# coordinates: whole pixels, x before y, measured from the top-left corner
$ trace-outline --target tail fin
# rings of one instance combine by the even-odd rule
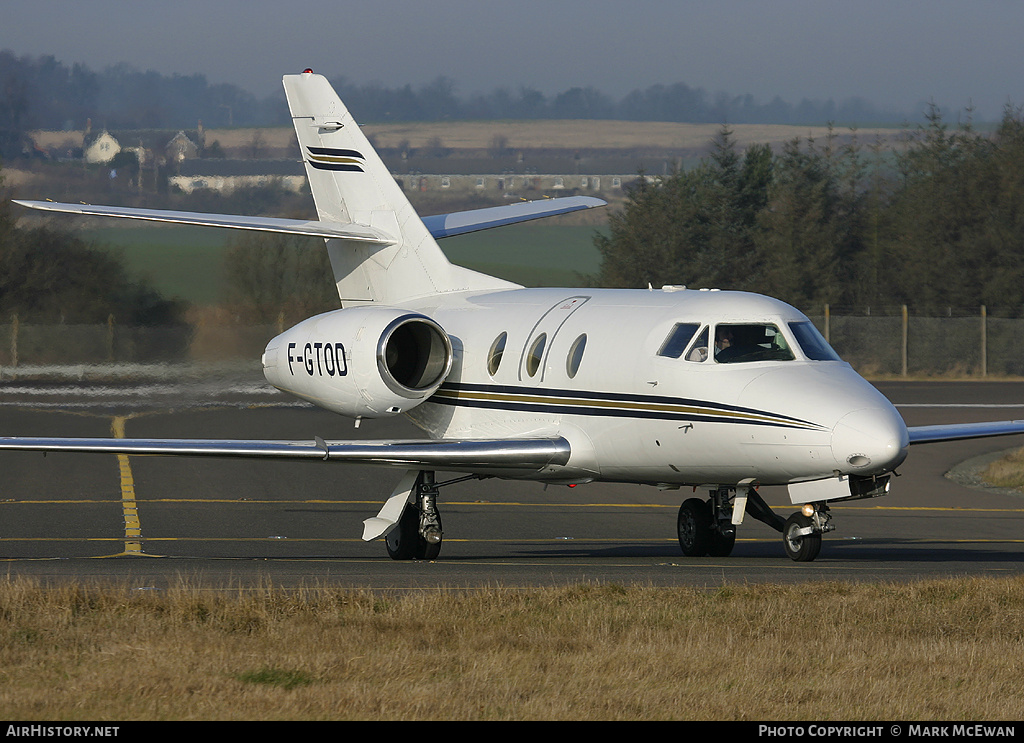
[[[321,221],[367,226],[390,239],[387,245],[331,238],[326,241],[334,276],[343,305],[368,302],[392,304],[440,293],[513,288],[517,285],[451,264],[325,77],[308,72],[284,76],[283,83],[316,208]]]

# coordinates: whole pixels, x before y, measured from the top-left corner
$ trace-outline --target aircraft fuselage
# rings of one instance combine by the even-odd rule
[[[452,363],[443,383],[424,401],[396,412],[405,413],[432,438],[461,439],[561,436],[570,442],[570,461],[525,476],[560,483],[596,480],[668,485],[733,485],[745,481],[778,484],[889,472],[905,459],[909,440],[902,418],[885,397],[833,354],[802,313],[779,301],[757,294],[676,289],[660,290],[553,289],[543,288],[432,297],[400,307],[434,320],[451,341]],[[349,381],[324,375],[322,360],[295,362],[304,347],[333,355],[344,345],[353,369],[358,365],[346,337],[330,335],[337,319],[364,309],[357,307],[318,316],[314,342],[282,335],[276,343],[294,346],[292,358],[267,377],[277,386],[331,409],[329,386]],[[714,347],[717,330],[750,336],[747,354],[728,359]],[[331,358],[334,368],[346,362]]]

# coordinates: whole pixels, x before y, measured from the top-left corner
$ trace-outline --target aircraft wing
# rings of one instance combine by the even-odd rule
[[[1019,434],[1024,433],[1024,419],[1013,421],[999,421],[964,424],[951,424],[908,427],[909,439],[910,444],[930,443],[997,436]]]
[[[575,196],[534,201],[528,201],[498,206],[424,217],[423,221],[434,238],[438,239],[553,216],[606,205],[605,201],[592,197]]]
[[[161,455],[318,460],[408,468],[423,468],[462,471],[514,470],[523,471],[539,470],[549,465],[566,464],[571,448],[565,438],[496,439],[476,440],[435,440],[421,439],[399,440],[326,441],[318,437],[310,441],[187,439],[60,438],[50,437],[0,437],[0,450],[107,453],[135,455]]]
[[[180,224],[344,239],[381,244],[390,244],[395,241],[387,234],[366,225],[289,219],[107,206],[98,206],[45,201],[15,200],[14,203],[33,209],[89,216],[111,217]],[[595,198],[578,196],[525,202],[426,217],[423,221],[432,235],[436,239],[538,219],[606,205],[605,201]]]

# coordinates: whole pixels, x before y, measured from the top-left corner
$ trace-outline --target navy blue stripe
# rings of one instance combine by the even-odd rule
[[[791,423],[753,419],[724,417],[711,414],[682,413],[677,411],[629,410],[534,403],[519,403],[504,401],[457,399],[441,397],[434,395],[427,402],[456,407],[486,408],[522,412],[533,412],[604,417],[630,418],[738,424],[785,428],[799,428]]]
[[[311,160],[309,163],[313,168],[320,170],[355,172],[364,172],[361,166],[353,164],[323,163]]]
[[[700,407],[729,412],[763,416],[769,416],[794,423],[816,426],[813,422],[762,410],[693,399],[650,395],[639,395],[624,393],[600,392],[501,385],[477,385],[452,382],[443,384],[440,391],[517,395],[528,395],[538,397],[563,397],[582,400],[600,400],[651,405],[678,405]],[[667,414],[671,417],[677,414]]]
[[[356,157],[364,160],[364,156],[359,152],[354,150],[346,149],[323,147],[317,147],[307,146],[307,151],[312,154],[317,155]]]

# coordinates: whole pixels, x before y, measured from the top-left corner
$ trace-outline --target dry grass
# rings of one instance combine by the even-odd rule
[[[406,140],[412,147],[424,147],[439,139],[446,148],[484,150],[490,148],[495,134],[507,137],[509,146],[516,148],[566,149],[595,148],[627,149],[640,148],[681,149],[706,149],[719,129],[720,124],[701,124],[596,120],[526,120],[522,121],[482,121],[420,122],[393,124],[368,124],[362,129],[382,147],[395,147]],[[741,146],[757,143],[781,144],[796,138],[812,137],[823,142],[829,130],[822,126],[738,124],[732,126],[735,138]],[[218,141],[226,149],[247,147],[258,134],[265,147],[277,150],[289,147],[295,138],[292,127],[274,128],[207,129],[206,142]],[[82,132],[62,132],[34,131],[31,135],[41,147],[50,147],[67,142],[81,146]],[[863,143],[873,142],[876,137],[891,138],[900,134],[899,130],[888,128],[865,128],[856,132]],[[837,128],[835,134],[848,135],[849,130]]]
[[[1024,447],[1013,451],[1003,457],[992,462],[981,471],[981,477],[989,484],[999,487],[1024,489]]]
[[[578,586],[522,590],[444,591],[395,595],[327,588],[219,591],[183,584],[167,592],[69,585],[45,589],[20,578],[0,584],[0,714],[11,720],[495,719],[1002,720],[1024,717],[1024,696],[1019,681],[1024,670],[1024,578],[933,581],[907,585],[810,584],[725,587],[715,590]]]
[[[720,124],[701,124],[599,120],[525,120],[521,121],[480,121],[420,122],[393,124],[368,124],[362,129],[382,147],[397,147],[404,141],[414,148],[427,146],[438,139],[446,147],[455,149],[484,150],[489,148],[495,135],[507,137],[509,147],[533,149],[569,149],[591,148],[630,149],[637,148],[706,149],[720,128]],[[758,143],[782,144],[795,138],[804,139],[810,136],[822,142],[828,134],[828,127],[816,126],[738,124],[731,127],[737,142],[742,146]],[[244,147],[259,132],[268,147],[285,148],[294,137],[292,128],[208,130],[207,141],[218,140],[224,148]],[[858,129],[858,136],[863,143],[872,142],[876,137],[889,138],[899,135],[899,129]],[[848,130],[836,129],[836,134],[847,135]]]

